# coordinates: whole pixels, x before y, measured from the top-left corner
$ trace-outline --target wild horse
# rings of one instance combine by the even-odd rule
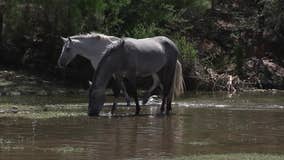
[[[134,96],[136,107],[136,114],[139,114],[140,108],[137,96],[136,85],[136,76],[148,76],[157,73],[163,87],[162,96],[161,113],[164,113],[164,107],[166,104],[167,108],[166,113],[168,114],[171,109],[171,104],[174,92],[178,94],[183,93],[183,78],[180,63],[177,63],[177,57],[179,53],[178,49],[172,41],[166,37],[159,36],[159,37],[140,39],[127,38],[119,40],[118,42],[111,45],[106,51],[97,68],[93,82],[93,84],[89,92],[89,101],[88,112],[89,116],[98,116],[104,103],[106,87],[113,74],[120,75],[128,80],[133,89],[130,94]]]
[[[120,40],[120,38],[112,36],[109,36],[93,32],[89,34],[82,34],[73,36],[66,38],[61,37],[64,43],[64,44],[62,48],[61,54],[58,60],[58,65],[61,69],[62,68],[66,67],[77,55],[84,57],[90,61],[94,70],[96,70],[98,66],[99,63],[104,55],[104,52],[107,48],[107,46]],[[114,95],[116,98],[119,97],[120,91],[122,87],[123,89],[126,100],[129,106],[130,99],[126,91],[126,88],[122,82],[121,77],[117,75],[117,76],[113,75],[112,84],[111,82]],[[146,94],[144,102],[146,102],[146,100],[152,91],[160,84],[159,79],[158,79],[156,74],[155,73],[152,75],[153,79],[153,84],[150,89],[146,92]],[[117,104],[115,98],[112,109],[112,114],[115,109]]]

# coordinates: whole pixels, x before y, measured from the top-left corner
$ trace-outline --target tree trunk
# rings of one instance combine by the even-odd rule
[[[5,2],[1,0],[0,1],[0,45],[1,47],[2,43],[3,38],[2,40],[3,32],[3,25],[4,21],[3,23],[4,19],[4,12]]]
[[[214,10],[215,10],[215,2],[216,4],[215,0],[211,0],[211,9]]]
[[[3,7],[1,5],[0,7],[0,47],[2,45],[2,41],[3,31],[3,15],[4,15],[3,11]]]

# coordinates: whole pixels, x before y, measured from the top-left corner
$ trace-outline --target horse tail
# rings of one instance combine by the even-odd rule
[[[174,87],[172,91],[174,92],[174,97],[178,97],[183,94],[184,94],[185,88],[185,84],[183,76],[182,67],[181,63],[177,60],[176,65],[176,67],[174,77],[174,81],[172,86]]]

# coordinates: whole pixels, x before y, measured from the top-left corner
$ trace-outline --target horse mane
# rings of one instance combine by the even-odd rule
[[[110,44],[105,48],[107,49],[103,52],[103,56],[104,55],[102,59],[104,59],[104,57],[107,57],[111,55],[112,51],[122,46],[123,44],[124,46],[124,41],[125,43],[124,39],[120,39],[120,40]]]
[[[91,33],[80,34],[72,36],[69,38],[76,39],[81,39],[92,38],[99,37],[105,40],[109,40],[112,36],[108,36],[104,34],[96,32],[89,32]]]

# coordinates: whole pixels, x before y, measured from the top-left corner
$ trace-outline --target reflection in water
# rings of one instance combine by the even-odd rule
[[[271,107],[275,105],[283,105],[283,101],[276,96],[275,102],[266,97],[265,102],[260,103],[259,97],[255,97],[244,103],[245,99],[234,98],[220,100],[220,97],[215,98],[209,97],[205,98],[201,96],[200,100],[193,98],[182,100],[173,109],[174,114],[170,116],[156,116],[154,113],[158,111],[157,107],[147,106],[143,108],[143,115],[139,116],[126,115],[126,113],[134,113],[132,108],[120,108],[117,115],[112,117],[104,116],[96,118],[90,118],[86,116],[44,119],[40,120],[17,118],[0,118],[0,159],[37,159],[112,159],[147,158],[171,157],[195,154],[212,153],[241,153],[245,152],[254,153],[283,153],[284,143],[284,110]],[[180,105],[187,102],[198,105],[207,103],[208,107],[184,107]],[[228,107],[214,107],[210,104],[223,105],[228,105]],[[270,107],[262,109],[263,106],[270,106]]]

